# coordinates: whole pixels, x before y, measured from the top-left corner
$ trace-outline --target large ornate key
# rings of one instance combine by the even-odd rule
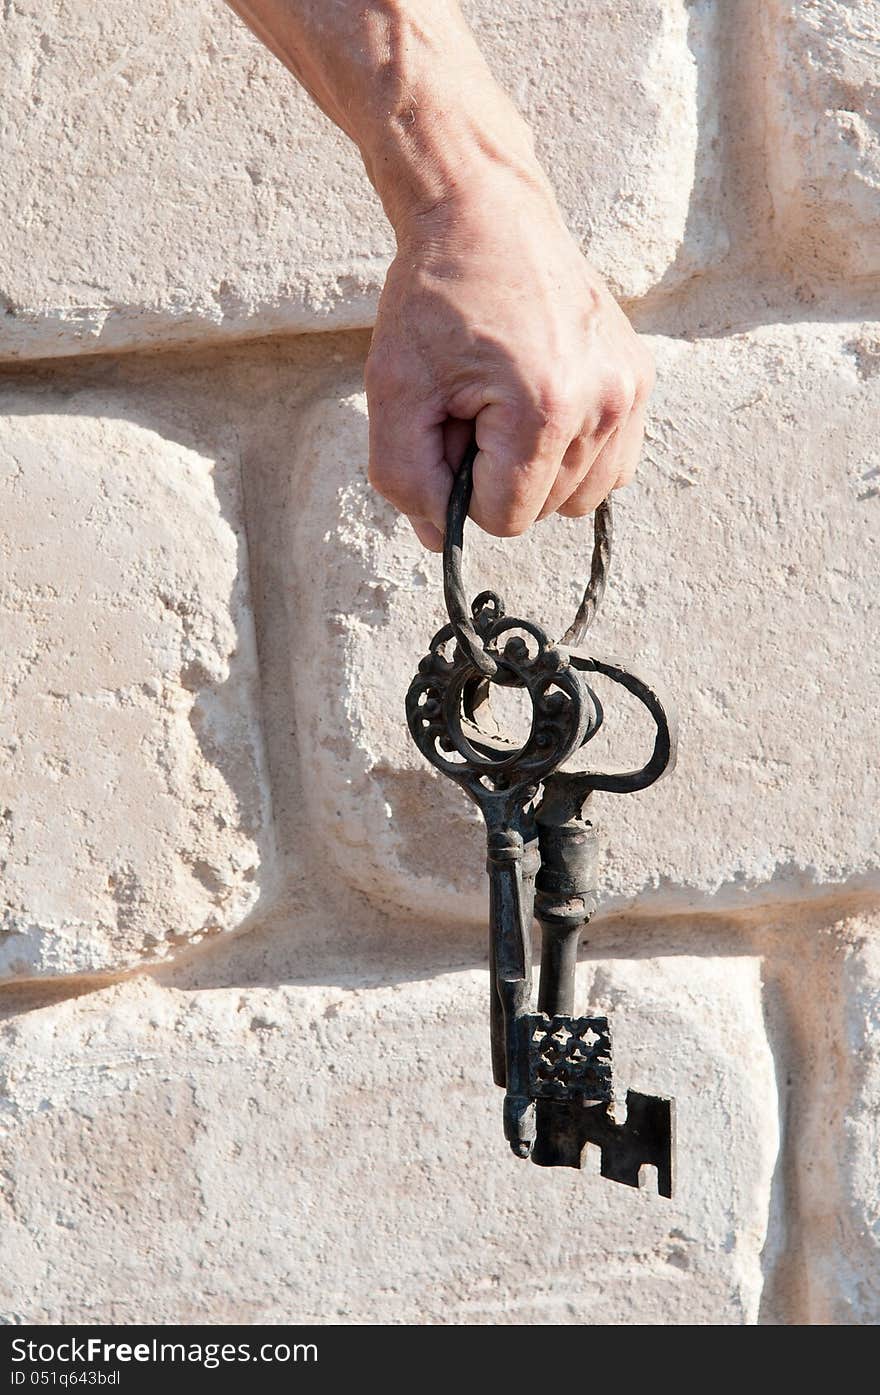
[[[545,1166],[579,1166],[587,1143],[600,1146],[602,1175],[636,1187],[644,1163],[656,1167],[660,1194],[671,1196],[673,1102],[628,1090],[625,1121],[618,1122],[620,1102],[613,1099],[611,1040],[607,1017],[573,1016],[576,961],[580,935],[596,908],[597,836],[590,816],[592,791],[631,793],[648,787],[675,764],[673,721],[650,683],[617,665],[591,656],[580,646],[602,598],[610,555],[611,517],[609,502],[598,509],[590,580],[576,618],[559,644],[532,621],[508,617],[498,595],[484,591],[467,607],[461,576],[462,548],[476,446],[472,444],[458,474],[450,501],[443,564],[448,624],[435,635],[406,696],[407,721],[416,745],[437,768],[461,785],[480,808],[486,822],[490,896],[490,1032],[494,1080],[505,1089],[504,1132],[515,1154]],[[564,770],[564,764],[600,730],[604,712],[589,680],[597,673],[624,687],[647,708],[657,727],[653,752],[643,769],[621,774]],[[532,703],[531,729],[523,745],[515,745],[481,727],[493,685],[525,689]],[[537,1010],[532,1005],[532,917],[543,928]]]

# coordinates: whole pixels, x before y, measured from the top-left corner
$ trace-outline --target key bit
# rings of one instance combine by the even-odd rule
[[[651,683],[621,665],[591,656],[581,645],[604,592],[611,549],[611,502],[597,509],[591,575],[575,620],[559,644],[533,621],[507,616],[500,596],[487,590],[467,606],[461,575],[463,534],[470,498],[475,442],[465,457],[450,498],[444,554],[444,593],[450,622],[435,635],[406,696],[407,721],[415,743],[433,765],[457,783],[480,808],[486,823],[490,913],[490,1036],[494,1080],[505,1089],[504,1132],[514,1153],[539,1165],[579,1167],[589,1144],[600,1148],[602,1176],[637,1187],[645,1164],[656,1168],[660,1194],[672,1195],[674,1102],[628,1090],[625,1122],[615,1119],[611,1032],[605,1016],[574,1016],[575,971],[580,938],[597,906],[598,839],[590,805],[594,791],[625,794],[645,789],[673,767],[676,753],[673,719]],[[629,691],[650,713],[656,728],[653,752],[644,766],[632,772],[566,771],[563,765],[601,729],[603,708],[589,680],[596,673]],[[493,685],[525,689],[533,708],[531,731],[520,747],[480,725]],[[542,935],[537,1011],[532,1006],[532,919],[537,918]]]
[[[581,1167],[586,1145],[596,1145],[601,1151],[601,1176],[635,1188],[641,1187],[642,1168],[647,1165],[656,1169],[658,1194],[671,1198],[673,1185],[674,1100],[628,1090],[626,1097],[626,1120],[619,1124],[610,1112],[602,1107],[585,1107],[577,1103],[540,1100],[537,1105],[537,1137],[530,1157],[537,1165]]]

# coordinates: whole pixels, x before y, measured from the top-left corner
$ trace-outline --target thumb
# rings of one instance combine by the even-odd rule
[[[486,405],[476,418],[476,436],[479,449],[474,464],[471,516],[484,530],[497,536],[515,536],[524,532],[537,518],[558,474],[569,436],[528,404],[522,406],[500,402]]]
[[[424,545],[431,547],[434,533],[442,533],[445,523],[446,506],[452,482],[452,474],[446,461],[442,422],[427,417],[410,403],[397,398],[393,401],[369,401],[369,479],[374,488],[410,519]]]

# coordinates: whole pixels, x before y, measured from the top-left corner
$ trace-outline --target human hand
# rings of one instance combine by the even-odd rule
[[[370,421],[370,482],[408,518],[425,547],[440,551],[452,479],[474,430],[479,448],[474,467],[471,517],[490,534],[513,537],[554,511],[573,518],[591,513],[606,495],[632,478],[642,446],[645,408],[655,378],[650,355],[594,269],[586,262],[564,225],[549,188],[541,179],[525,181],[503,168],[477,190],[466,191],[398,227],[398,249],[383,290],[365,374]]]

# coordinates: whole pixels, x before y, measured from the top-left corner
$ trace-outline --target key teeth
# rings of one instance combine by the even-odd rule
[[[630,1089],[627,1093],[627,1117],[624,1124],[617,1125],[605,1115],[604,1128],[596,1128],[596,1138],[584,1140],[599,1143],[602,1157],[601,1174],[607,1178],[639,1189],[641,1168],[647,1164],[656,1168],[658,1194],[671,1199],[673,1187],[674,1100],[666,1098],[649,1096]]]
[[[644,1165],[656,1167],[658,1194],[671,1199],[673,1191],[674,1120],[674,1100],[649,1096],[629,1089],[626,1096],[627,1118],[623,1124],[616,1124],[604,1107],[539,1100],[537,1111],[537,1136],[531,1156],[536,1165],[582,1167],[585,1147],[590,1142],[601,1149],[601,1176],[635,1188],[640,1188],[640,1172]]]

